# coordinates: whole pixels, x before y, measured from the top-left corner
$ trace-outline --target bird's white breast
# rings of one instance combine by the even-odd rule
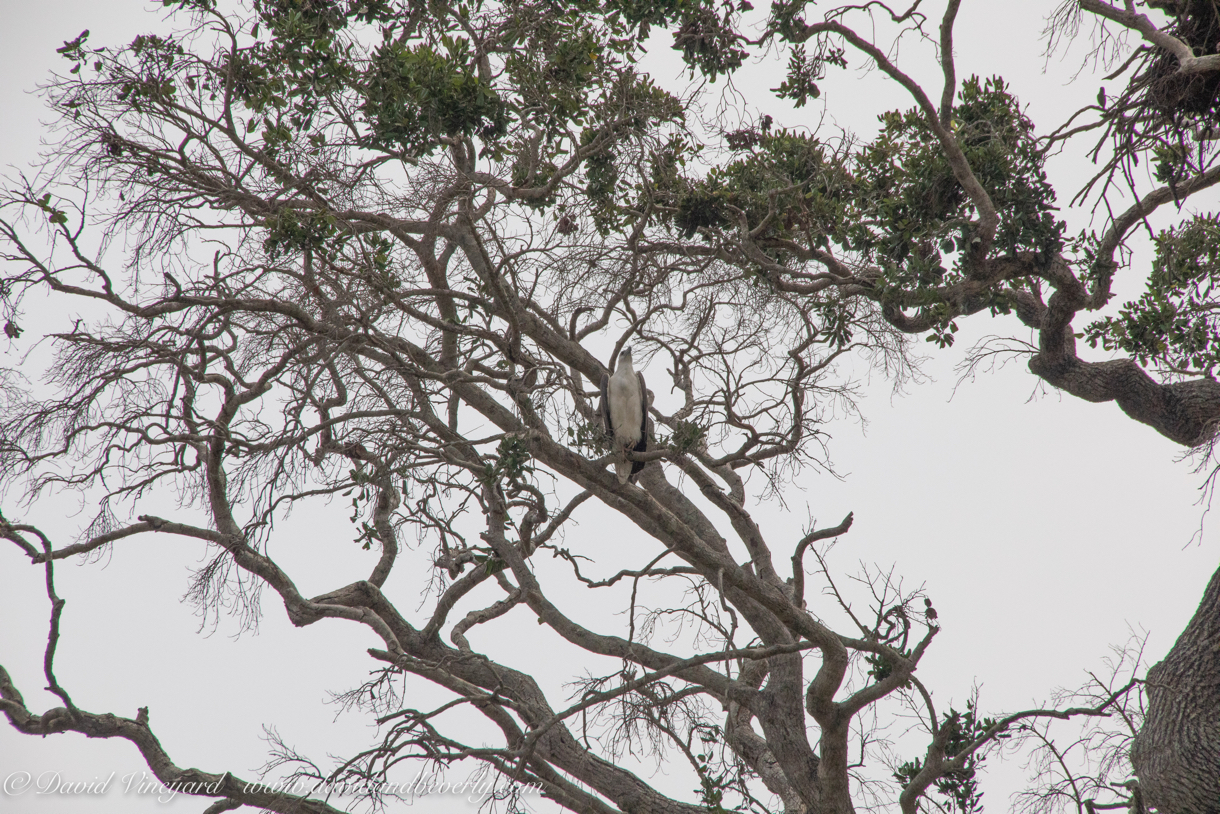
[[[638,382],[633,370],[629,368],[620,368],[608,381],[608,394],[612,420],[614,425],[616,439],[620,443],[633,445],[640,440],[643,417]]]

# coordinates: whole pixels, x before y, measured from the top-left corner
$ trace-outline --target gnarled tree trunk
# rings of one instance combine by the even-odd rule
[[[1146,687],[1149,705],[1145,722],[1133,744],[1131,759],[1140,784],[1145,805],[1164,814],[1220,814],[1220,573],[1219,569],[1209,582],[1198,610],[1165,659],[1149,670]]]

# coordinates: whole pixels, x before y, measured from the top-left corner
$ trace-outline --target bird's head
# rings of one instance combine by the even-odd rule
[[[631,346],[625,346],[620,352],[618,356],[618,361],[621,362],[625,361],[630,362],[632,361],[632,350]]]

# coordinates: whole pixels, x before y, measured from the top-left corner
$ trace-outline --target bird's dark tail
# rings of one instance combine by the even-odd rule
[[[647,443],[646,438],[642,435],[632,450],[637,453],[642,453],[647,451]],[[633,478],[639,474],[645,466],[645,462],[641,461],[632,461],[631,478]]]

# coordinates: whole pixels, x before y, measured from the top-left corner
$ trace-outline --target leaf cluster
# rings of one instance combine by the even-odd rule
[[[1097,320],[1086,328],[1085,335],[1093,347],[1100,345],[1107,350],[1119,350],[1134,356],[1142,365],[1155,364],[1180,373],[1211,375],[1220,360],[1220,323],[1215,315],[1220,306],[1220,214],[1197,215],[1182,225],[1167,229],[1155,238],[1156,252],[1146,290],[1139,299],[1125,303],[1118,316]]]
[[[832,46],[825,42],[819,42],[819,47],[811,58],[803,45],[794,46],[789,56],[786,78],[778,88],[773,89],[779,98],[787,98],[793,100],[795,107],[800,108],[809,101],[819,98],[821,94],[817,82],[825,77],[827,64],[842,68],[847,66],[844,48]]]
[[[882,116],[883,129],[878,139],[863,149],[856,163],[859,196],[864,216],[851,233],[851,244],[873,259],[905,270],[892,278],[893,284],[914,285],[948,275],[940,256],[970,249],[974,211],[940,144],[921,112],[912,109],[904,113],[892,112]],[[1055,194],[1044,173],[1045,155],[1035,139],[1033,123],[1021,111],[1018,102],[998,76],[982,81],[974,76],[963,82],[950,124],[976,177],[991,197],[1001,218],[996,240],[1001,249],[1013,254],[1026,250],[1048,259],[1062,248],[1064,225],[1055,216]]]
[[[362,81],[364,100],[361,109],[372,128],[372,142],[380,146],[395,146],[416,157],[431,153],[441,145],[441,137],[476,137],[485,143],[494,142],[508,132],[509,114],[500,96],[490,84],[478,76],[473,65],[469,39],[442,36],[443,52],[427,44],[412,45],[396,40],[385,41],[376,51]]]
[[[525,477],[535,470],[531,463],[532,457],[528,444],[519,436],[510,436],[503,439],[498,446],[494,460],[484,466],[483,480],[488,483],[496,483],[504,479],[511,485],[519,485]]]
[[[975,814],[982,811],[982,801],[983,793],[979,791],[978,780],[986,757],[978,751],[970,754],[962,768],[950,770],[933,783],[937,793],[947,800],[952,810],[965,814]],[[968,700],[965,711],[961,712],[951,707],[941,723],[944,756],[948,758],[954,758],[997,723],[996,719],[989,717],[979,717],[973,700]],[[906,788],[924,769],[921,760],[917,758],[901,765],[892,775]]]
[[[713,168],[704,179],[687,182],[674,191],[673,226],[688,238],[703,230],[705,238],[712,239],[718,231],[735,228],[741,215],[752,230],[762,226],[761,239],[800,236],[819,246],[844,237],[843,227],[849,217],[853,183],[845,161],[814,135],[786,130],[772,133],[762,128],[747,139],[737,135],[736,142],[750,149],[724,167]]]
[[[714,82],[720,74],[730,73],[740,67],[749,53],[738,44],[745,39],[733,27],[733,7],[729,4],[719,15],[713,7],[698,5],[683,15],[680,26],[673,34],[673,48],[681,53],[684,61],[691,67],[692,71],[697,70]]]

